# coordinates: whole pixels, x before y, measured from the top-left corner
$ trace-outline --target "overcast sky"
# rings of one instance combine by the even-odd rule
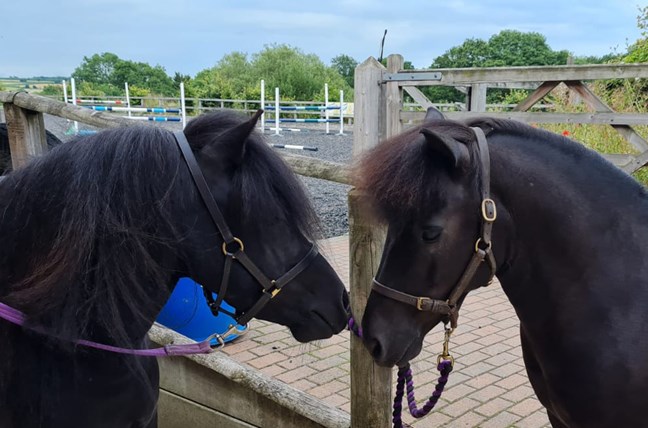
[[[33,0],[26,2],[15,0],[0,0],[0,76],[69,75],[84,57],[103,52],[113,52],[121,58],[162,65],[171,76],[176,71],[194,76],[200,70],[211,67],[225,54],[236,51],[252,54],[273,43],[287,44],[317,55],[327,64],[338,54],[348,54],[360,62],[371,56],[378,57],[383,30],[388,29],[384,54],[399,53],[420,69],[429,66],[434,58],[469,38],[488,38],[504,29],[538,32],[546,36],[549,46],[555,50],[568,50],[577,55],[602,55],[615,51],[624,52],[628,43],[634,42],[640,35],[636,25],[638,7],[648,4],[647,0],[443,0],[345,0],[296,0],[284,1],[240,0],[227,2],[212,0]]]

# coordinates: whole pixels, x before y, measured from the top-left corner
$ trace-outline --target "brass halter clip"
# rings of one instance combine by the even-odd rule
[[[437,365],[441,363],[441,361],[446,360],[450,361],[451,366],[455,365],[454,364],[454,357],[449,354],[449,344],[451,335],[454,330],[450,327],[445,326],[445,330],[442,354],[438,355],[437,361]]]

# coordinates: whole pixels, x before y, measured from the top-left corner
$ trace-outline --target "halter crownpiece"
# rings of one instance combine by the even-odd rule
[[[314,243],[304,257],[284,275],[274,280],[269,279],[247,255],[243,241],[232,234],[207,184],[183,131],[173,133],[201,197],[212,219],[223,239],[222,249],[225,259],[223,274],[216,299],[213,298],[212,290],[203,289],[204,293],[211,311],[215,315],[222,311],[236,319],[237,325],[231,325],[220,337],[226,337],[237,329],[238,325],[245,325],[262,310],[265,305],[280,292],[285,285],[294,279],[309,266],[319,253]],[[261,297],[257,301],[248,311],[238,316],[225,310],[220,307],[225,297],[229,283],[232,265],[234,261],[239,262],[257,281],[263,288]]]
[[[373,279],[372,290],[386,297],[415,307],[420,311],[425,311],[440,314],[446,316],[446,322],[450,322],[452,331],[457,326],[458,314],[457,304],[475,275],[481,263],[486,260],[489,265],[491,273],[488,283],[492,280],[496,271],[496,263],[492,248],[492,227],[497,217],[497,211],[496,204],[490,196],[490,159],[487,141],[483,131],[479,128],[471,127],[476,137],[479,149],[479,156],[481,163],[481,194],[482,200],[480,205],[481,223],[480,235],[477,239],[474,246],[474,253],[471,259],[447,300],[442,300],[421,296],[416,296],[396,290],[383,284],[375,278]]]

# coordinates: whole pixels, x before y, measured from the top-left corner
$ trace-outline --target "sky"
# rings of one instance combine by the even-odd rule
[[[192,75],[213,66],[226,54],[237,51],[251,55],[272,44],[287,44],[318,56],[326,65],[338,54],[346,54],[361,62],[370,56],[378,57],[384,29],[388,30],[384,49],[385,55],[399,53],[417,68],[426,68],[440,55],[469,38],[486,39],[504,29],[540,32],[553,50],[567,50],[578,56],[625,52],[628,45],[641,36],[636,24],[639,7],[648,6],[648,0],[446,0],[442,1],[424,0],[292,0],[288,1],[248,0],[225,1],[205,0],[31,0],[27,3],[15,0],[0,0],[0,77],[69,76],[84,58],[96,53],[113,52],[123,59],[163,66],[171,76],[176,72]]]

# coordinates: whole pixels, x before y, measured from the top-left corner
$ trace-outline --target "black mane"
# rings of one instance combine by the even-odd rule
[[[466,145],[471,153],[470,179],[479,187],[480,168],[475,137],[469,127],[480,127],[485,132],[487,139],[496,136],[512,136],[521,144],[540,145],[547,157],[553,153],[563,159],[577,158],[591,167],[596,167],[598,175],[604,174],[611,179],[627,184],[641,194],[646,194],[645,189],[641,185],[593,151],[563,136],[513,120],[486,118],[474,118],[463,123],[449,120],[431,121],[412,128],[403,133],[383,142],[368,152],[360,161],[355,169],[357,186],[367,192],[372,204],[372,208],[381,219],[396,217],[408,218],[424,211],[438,200],[440,195],[432,193],[443,191],[443,186],[435,185],[438,176],[437,170],[444,167],[440,161],[426,152],[424,138],[420,135],[421,129],[428,128],[438,133],[447,135]],[[591,177],[592,180],[601,177]]]
[[[164,302],[150,302],[158,295],[168,295],[169,282],[179,274],[170,270],[158,256],[174,251],[182,239],[176,227],[180,219],[173,218],[173,204],[188,200],[186,195],[194,195],[195,190],[172,134],[158,127],[135,126],[109,130],[64,144],[9,175],[0,184],[0,234],[4,243],[0,248],[0,300],[27,313],[32,323],[45,326],[53,334],[70,339],[94,337],[122,346],[134,346],[130,334],[133,322],[152,320]],[[315,216],[308,199],[296,177],[258,134],[253,133],[248,140],[244,163],[235,173],[234,182],[240,189],[244,220],[251,224],[270,214],[287,218],[309,237],[315,238]],[[194,151],[226,129],[245,120],[239,115],[227,112],[217,112],[193,119],[185,131]]]
[[[446,167],[441,160],[427,151],[425,139],[420,132],[424,127],[449,136],[466,145],[473,154],[470,158],[475,159],[474,152],[476,148],[474,133],[467,126],[455,121],[442,120],[428,122],[422,125],[414,127],[390,139],[386,140],[368,152],[354,168],[354,174],[358,188],[368,193],[373,209],[380,219],[387,219],[393,217],[408,218],[422,211],[439,199],[439,195],[432,193],[439,191],[443,187],[434,185],[438,179],[437,171]],[[469,174],[475,174],[478,165],[473,165]]]

